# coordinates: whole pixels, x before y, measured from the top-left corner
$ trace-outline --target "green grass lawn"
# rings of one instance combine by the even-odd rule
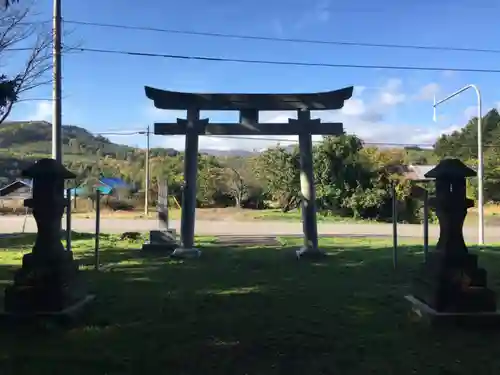
[[[279,247],[220,247],[213,238],[198,239],[198,244],[203,250],[202,258],[176,262],[165,257],[139,257],[140,242],[119,241],[114,237],[102,237],[102,263],[111,266],[100,272],[92,271],[92,240],[82,237],[72,243],[76,254],[85,266],[81,268],[90,288],[97,298],[79,325],[67,330],[19,331],[3,328],[0,332],[0,374],[83,374],[87,375],[122,374],[340,374],[344,375],[381,374],[500,374],[500,358],[497,354],[500,341],[499,335],[456,330],[436,331],[410,320],[409,307],[403,297],[417,265],[422,260],[421,245],[409,243],[401,250],[399,271],[392,270],[392,249],[386,240],[324,239],[321,244],[331,255],[321,262],[296,261],[293,254],[301,240],[281,238]],[[15,240],[0,240],[0,280],[5,285],[9,283],[23,253],[28,251],[33,239],[28,237]],[[490,248],[482,252],[480,262],[488,267],[492,287],[500,292],[500,250]]]
[[[291,221],[295,222],[302,220],[302,216],[300,210],[293,210],[285,213],[278,209],[269,209],[265,210],[249,210],[247,217],[256,220],[268,220]],[[346,223],[369,222],[377,223],[375,220],[357,219],[350,217],[345,217],[334,215],[328,215],[318,212],[317,219],[318,222]]]

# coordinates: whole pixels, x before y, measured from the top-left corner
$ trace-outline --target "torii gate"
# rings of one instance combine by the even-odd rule
[[[198,149],[199,135],[299,135],[300,158],[303,231],[304,235],[304,246],[297,252],[297,256],[316,256],[325,254],[318,248],[318,240],[312,155],[312,135],[343,135],[343,123],[322,123],[320,119],[311,119],[310,110],[334,110],[343,108],[345,101],[351,98],[354,87],[348,87],[338,90],[318,93],[296,94],[208,94],[168,91],[145,86],[146,97],[154,101],[155,108],[167,110],[187,110],[187,119],[178,119],[173,123],[154,123],[154,135],[185,135],[184,190],[181,215],[181,246],[173,252],[172,256],[200,256],[200,250],[193,248],[194,242]],[[200,119],[201,110],[227,111],[240,111],[240,123],[210,123],[208,119]],[[259,111],[285,111],[296,110],[298,114],[298,119],[289,119],[287,123],[259,123]]]

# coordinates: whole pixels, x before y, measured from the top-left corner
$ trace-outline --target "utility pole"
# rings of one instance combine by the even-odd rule
[[[148,216],[149,212],[149,200],[148,202],[150,179],[150,161],[149,163],[150,155],[150,126],[148,125],[146,130],[147,144],[146,150],[145,167],[145,195],[144,212],[146,217]]]
[[[61,5],[61,0],[53,0],[53,107],[52,130],[52,158],[61,163],[62,163],[62,122],[61,83],[61,38],[62,28]]]

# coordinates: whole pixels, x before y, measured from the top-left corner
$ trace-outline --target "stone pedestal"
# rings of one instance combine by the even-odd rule
[[[440,223],[440,235],[435,251],[429,253],[427,260],[422,266],[413,284],[413,295],[406,298],[415,305],[427,306],[427,310],[449,317],[455,314],[467,314],[472,318],[476,312],[478,319],[485,313],[496,313],[496,294],[487,287],[487,274],[485,270],[478,266],[478,256],[469,253],[464,241],[463,232],[463,224],[467,213],[467,209],[473,206],[473,201],[466,198],[466,177],[475,176],[476,172],[467,167],[457,159],[447,159],[442,161],[424,176],[436,179],[436,196],[430,200],[431,206],[435,208]]]
[[[178,243],[176,239],[176,233],[175,229],[167,229],[161,230],[150,231],[150,239],[148,243],[143,244],[142,250],[146,252],[156,252],[161,253],[170,254],[178,247]]]
[[[322,250],[318,248],[315,248],[304,246],[295,252],[298,259],[312,259],[312,260],[325,258],[327,254]]]
[[[487,278],[486,271],[478,266],[476,254],[469,254],[452,259],[446,259],[444,255],[437,253],[430,253],[427,261],[422,267],[419,274],[414,282],[413,295],[420,300],[439,312],[453,312],[458,313],[469,312],[496,312],[496,294],[487,287]]]
[[[200,256],[202,252],[198,249],[194,248],[195,247],[191,248],[177,247],[171,255],[172,258],[181,258],[179,259],[186,258],[196,258]]]
[[[14,274],[14,283],[5,289],[5,311],[7,315],[28,317],[44,315],[71,314],[75,313],[75,307],[80,307],[87,301],[91,299],[86,293],[79,276],[78,264],[73,258],[73,252],[65,250],[61,242],[60,225],[65,205],[64,190],[64,180],[76,177],[53,159],[42,159],[22,173],[24,177],[33,179],[33,198],[25,200],[25,206],[32,208],[34,217],[38,228],[36,240],[32,252],[23,256],[22,267]]]

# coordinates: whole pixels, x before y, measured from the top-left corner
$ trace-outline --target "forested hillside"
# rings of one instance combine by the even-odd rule
[[[500,115],[497,109],[492,109],[482,118],[482,138],[484,153],[484,171],[485,179],[484,184],[486,201],[500,202]],[[435,153],[439,158],[450,157],[457,157],[471,165],[477,165],[478,148],[477,143],[477,118],[473,118],[460,130],[448,135],[444,135],[439,138],[435,145]]]

